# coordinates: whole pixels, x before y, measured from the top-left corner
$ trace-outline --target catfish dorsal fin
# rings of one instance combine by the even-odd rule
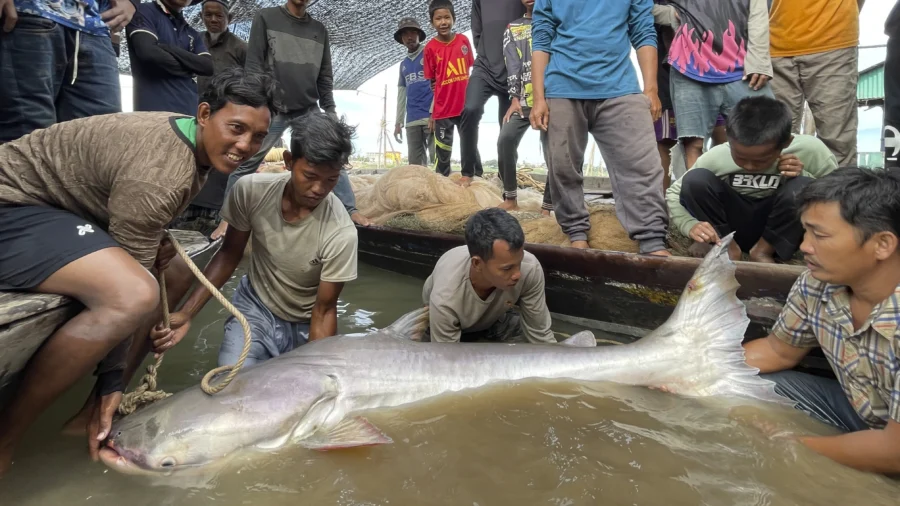
[[[396,338],[406,340],[421,341],[429,321],[428,306],[410,312],[402,316],[381,332]]]
[[[584,348],[595,347],[597,346],[596,339],[592,332],[588,331],[581,331],[558,343],[558,344],[563,346]]]
[[[363,417],[352,417],[343,421],[326,433],[318,432],[299,442],[305,448],[323,451],[345,448],[393,443],[392,439],[385,434]]]

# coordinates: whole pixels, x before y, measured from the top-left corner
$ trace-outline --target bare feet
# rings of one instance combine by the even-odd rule
[[[702,258],[706,256],[709,252],[712,249],[713,245],[703,242],[694,242],[688,249],[688,254],[693,257],[698,258]]]
[[[507,211],[518,211],[519,209],[517,204],[517,200],[513,199],[505,199],[502,203],[497,206],[498,208],[503,209]]]
[[[351,215],[351,220],[356,224],[361,226],[366,227],[370,226],[371,224],[370,220],[359,212],[357,211]]]
[[[776,263],[774,256],[772,256],[760,253],[755,253],[752,249],[749,255],[750,262],[769,263],[773,264]]]
[[[672,255],[668,250],[664,249],[660,250],[649,253],[647,255],[651,256],[666,257],[671,257]]]
[[[589,249],[588,241],[580,240],[578,241],[574,241],[571,243],[571,247],[577,249]]]
[[[88,422],[94,407],[94,402],[87,402],[81,411],[64,424],[61,430],[61,434],[68,436],[84,436],[86,433]]]
[[[463,187],[468,187],[471,185],[472,179],[471,177],[467,176],[462,176],[457,182],[457,184]]]
[[[550,210],[542,209],[541,211],[541,215],[548,217],[551,216],[551,212]]]
[[[752,247],[749,253],[750,260],[754,262],[767,263],[775,263],[775,248],[763,238],[760,238],[758,242]]]

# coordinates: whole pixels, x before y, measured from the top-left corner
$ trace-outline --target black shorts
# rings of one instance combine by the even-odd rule
[[[70,212],[51,207],[35,206],[0,206],[0,290],[22,291],[35,288],[61,268],[73,261],[102,249],[120,246],[103,229]]]

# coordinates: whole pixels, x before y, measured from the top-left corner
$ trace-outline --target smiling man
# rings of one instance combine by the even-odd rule
[[[28,427],[49,404],[98,364],[97,401],[87,431],[94,457],[122,397],[124,360],[132,333],[142,338],[158,316],[159,294],[156,280],[148,270],[166,266],[172,253],[158,255],[166,225],[185,208],[203,184],[210,170],[231,173],[260,147],[275,109],[273,80],[266,74],[245,74],[242,69],[232,69],[215,78],[193,118],[164,113],[133,113],[98,116],[62,123],[31,133],[0,148],[0,290],[25,291],[66,295],[80,302],[85,308],[51,335],[29,362],[14,400],[0,412],[0,476],[10,467],[13,449]]]
[[[897,336],[900,316],[900,174],[895,170],[877,170],[846,168],[810,183],[800,195],[801,220],[806,231],[801,248],[809,267],[795,283],[777,323],[768,337],[745,344],[746,361],[776,383],[776,391],[798,403],[797,407],[846,433],[841,435],[800,437],[799,441],[816,452],[840,463],[860,470],[890,474],[900,474],[900,340]],[[834,370],[837,380],[791,371],[814,347],[820,347]]]
[[[554,333],[550,330],[551,318],[545,299],[543,270],[538,260],[524,249],[524,232],[513,216],[500,208],[490,208],[478,212],[468,220],[465,230],[466,245],[451,249],[440,258],[423,288],[423,303],[429,306],[430,327],[428,332],[431,342],[490,341],[516,341],[523,334],[529,343],[555,343]],[[517,314],[513,309],[514,304],[520,306]]]
[[[229,280],[243,257],[247,242],[252,239],[249,273],[242,278],[231,301],[246,317],[252,329],[253,342],[245,366],[276,357],[310,341],[334,336],[337,330],[337,303],[344,284],[355,279],[357,274],[357,236],[355,226],[337,196],[332,193],[351,154],[354,129],[331,114],[315,110],[289,124],[292,131],[291,148],[283,157],[289,172],[252,174],[240,179],[226,198],[222,214],[229,224],[221,249],[213,256],[203,273],[218,288]],[[154,349],[160,353],[179,342],[189,330],[191,320],[211,297],[207,289],[198,285],[179,311],[171,317],[171,328],[156,327],[152,334]],[[219,366],[237,363],[244,344],[243,329],[233,316],[225,322],[225,336],[219,355]]]
[[[667,190],[666,197],[673,225],[685,236],[693,239],[692,254],[701,257],[723,237],[735,231],[735,240],[731,243],[729,254],[733,260],[740,260],[743,251],[749,252],[751,261],[774,263],[776,257],[784,261],[790,260],[799,247],[803,234],[796,207],[796,194],[813,179],[824,176],[837,168],[837,161],[824,143],[813,136],[791,135],[792,118],[788,106],[772,98],[761,96],[742,99],[729,114],[726,127],[728,143],[717,146],[699,158],[696,164]]]

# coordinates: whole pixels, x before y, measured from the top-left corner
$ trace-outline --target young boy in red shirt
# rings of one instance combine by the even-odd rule
[[[432,112],[432,130],[434,131],[437,156],[436,171],[448,177],[451,171],[451,159],[454,126],[459,128],[461,115],[464,109],[467,85],[469,80],[469,71],[474,64],[474,54],[470,43],[466,35],[454,33],[455,12],[452,3],[448,0],[433,0],[429,7],[430,20],[438,35],[427,43],[424,52],[424,70],[425,78],[431,81],[434,92],[434,102]],[[462,185],[471,181],[471,175],[460,180]]]

